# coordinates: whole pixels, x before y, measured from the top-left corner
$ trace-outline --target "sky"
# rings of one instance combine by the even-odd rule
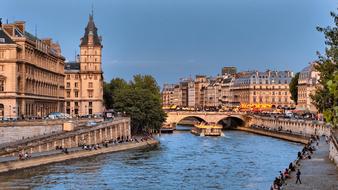
[[[136,74],[148,74],[153,75],[161,86],[165,83],[174,83],[185,77],[199,75],[215,76],[220,73],[223,66],[236,66],[239,71],[252,70],[289,70],[297,72],[306,67],[309,63],[317,58],[316,52],[325,52],[324,35],[315,30],[317,26],[328,26],[334,24],[329,12],[337,10],[338,0],[95,0],[0,0],[0,16],[4,21],[12,22],[16,20],[26,21],[26,30],[33,34],[37,34],[39,38],[50,37],[61,45],[62,53],[67,60],[72,61],[79,50],[80,39],[83,35],[89,16],[93,6],[95,23],[102,38],[103,50],[102,64],[104,73],[105,82],[117,77],[129,80]]]

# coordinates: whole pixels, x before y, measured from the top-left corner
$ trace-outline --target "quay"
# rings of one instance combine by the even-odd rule
[[[296,172],[291,172],[291,178],[286,180],[284,187],[285,190],[336,190],[338,187],[338,172],[332,163],[329,158],[329,144],[324,141],[326,140],[322,137],[319,142],[319,146],[318,146],[316,151],[311,155],[311,159],[300,160],[298,165],[295,170],[300,169],[301,173],[301,177],[302,184],[296,184]]]
[[[252,133],[262,135],[281,139],[298,143],[307,144],[309,140],[309,136],[306,136],[299,134],[290,133],[282,131],[267,130],[263,129],[255,128],[242,127],[238,127],[234,129],[237,130],[238,130]]]
[[[89,157],[97,155],[127,150],[144,148],[156,146],[159,142],[153,139],[145,141],[141,142],[135,142],[125,143],[114,145],[110,145],[107,147],[103,147],[99,149],[95,150],[83,150],[80,148],[76,148],[70,149],[68,154],[64,153],[59,150],[56,154],[54,150],[51,154],[38,154],[35,156],[25,160],[12,159],[7,162],[4,157],[0,158],[0,173],[8,172],[11,171],[39,166],[58,162],[62,162],[68,160]]]
[[[95,126],[87,126],[79,127],[67,132],[66,131],[48,134],[18,141],[11,143],[2,144],[0,147],[0,173],[9,171],[37,166],[52,163],[59,162],[71,159],[87,157],[106,153],[132,149],[150,147],[159,144],[157,140],[147,138],[147,141],[141,140],[130,141],[131,137],[130,118],[120,117],[121,118],[116,118],[112,121],[104,121]],[[101,148],[89,151],[81,149],[81,145],[99,145],[100,144]],[[27,159],[19,159],[20,154],[22,155],[27,154],[31,157]],[[68,149],[66,153],[62,150]],[[62,147],[61,150],[56,147]],[[103,146],[104,143],[108,146]],[[116,142],[113,145],[112,142]]]

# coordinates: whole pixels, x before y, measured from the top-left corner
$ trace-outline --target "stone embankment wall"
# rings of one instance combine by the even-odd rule
[[[132,149],[138,148],[142,148],[154,146],[158,144],[158,141],[154,140],[150,140],[146,141],[137,143],[128,143],[119,145],[115,145],[107,148],[103,148],[96,150],[91,151],[85,150],[78,151],[76,152],[72,152],[68,154],[61,153],[56,155],[44,156],[33,158],[26,160],[19,160],[8,162],[4,162],[0,163],[0,173],[5,172],[32,167],[63,161],[72,159],[88,157],[106,153],[114,152]]]
[[[97,126],[93,127],[84,127],[77,130],[72,131],[63,133],[56,135],[45,136],[42,138],[38,138],[31,141],[19,144],[14,143],[8,146],[2,147],[0,149],[0,156],[17,156],[18,153],[26,153],[24,152],[33,153],[54,150],[56,146],[67,148],[77,147],[81,144],[94,144],[101,143],[106,140],[114,140],[118,138],[122,138],[126,139],[131,136],[130,123],[130,118],[119,118],[112,121],[104,122]]]
[[[64,121],[65,122],[69,120],[33,120],[31,121],[27,121],[5,122],[0,122],[0,144],[12,142],[37,136],[54,133],[63,131],[62,130]],[[76,122],[80,125],[85,123],[89,120],[94,120],[99,121],[103,119],[81,119],[79,120],[73,120]]]
[[[244,127],[238,127],[235,129],[242,131],[244,131],[249,132],[266,136],[277,138],[289,141],[300,143],[307,144],[309,140],[309,138],[304,136],[292,134],[283,133],[275,131],[271,131],[260,129]]]
[[[326,126],[325,126],[323,122],[313,121],[302,120],[298,120],[279,118],[252,116],[247,126],[254,124],[256,125],[268,127],[272,129],[278,129],[278,127],[282,127],[284,131],[285,130],[290,130],[295,133],[303,134],[304,136],[317,135],[325,135],[330,136],[330,128]]]
[[[331,139],[329,147],[329,156],[330,160],[332,160],[335,164],[337,168],[338,166],[338,145],[337,134],[333,133],[332,134]]]

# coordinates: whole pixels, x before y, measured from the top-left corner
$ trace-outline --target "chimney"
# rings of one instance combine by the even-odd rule
[[[20,30],[20,32],[24,33],[25,29],[25,22],[23,21],[15,21],[15,23],[14,23],[16,27]]]

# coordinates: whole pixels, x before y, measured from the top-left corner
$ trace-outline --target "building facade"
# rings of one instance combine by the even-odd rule
[[[19,21],[13,23],[0,25],[0,118],[13,118],[42,117],[51,112],[63,112],[64,108],[64,58],[61,54],[61,47],[50,39],[40,39],[25,30],[25,22]]]
[[[163,87],[161,95],[162,95],[162,105],[164,109],[170,109],[171,106],[175,105],[174,98],[175,100],[174,90],[176,85],[174,84],[164,84]]]
[[[65,64],[65,89],[64,93],[65,99],[65,112],[71,115],[76,116],[98,114],[102,113],[104,108],[103,103],[103,74],[101,66],[102,50],[102,43],[101,45],[102,38],[98,35],[96,26],[93,19],[93,15],[90,15],[88,23],[85,29],[85,35],[81,38],[80,47],[80,54],[75,62],[69,62]]]
[[[289,90],[289,84],[294,74],[290,71],[271,71],[269,70],[264,72],[252,71],[239,73],[234,81],[233,85],[230,90],[232,91],[233,98],[234,104],[239,104],[243,108],[287,108],[294,107],[295,103],[291,100],[291,96]]]
[[[298,94],[297,109],[307,110],[311,112],[317,112],[316,108],[312,103],[311,95],[315,93],[316,87],[320,84],[318,83],[319,77],[319,72],[315,70],[314,66],[315,64],[316,63],[311,63],[310,65],[306,67],[300,72],[298,82]]]

